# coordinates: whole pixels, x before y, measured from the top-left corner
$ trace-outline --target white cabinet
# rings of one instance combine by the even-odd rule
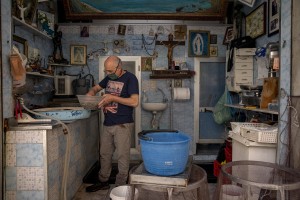
[[[228,88],[229,92],[230,91],[238,92],[241,91],[240,86],[241,85],[253,85],[253,57],[255,54],[256,48],[242,48],[238,49],[234,48],[233,59],[232,58],[233,65],[232,69],[226,74],[226,84]],[[227,52],[227,60],[229,56],[229,52]]]

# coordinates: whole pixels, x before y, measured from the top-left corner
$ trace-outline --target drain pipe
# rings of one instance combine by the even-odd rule
[[[174,85],[173,84],[173,80],[170,80],[170,88],[171,92],[170,90],[171,95],[170,104],[170,129],[173,130],[173,98],[174,100],[173,96],[174,98],[173,89]]]
[[[42,117],[50,119],[56,121],[60,124],[61,124],[63,128],[63,132],[66,136],[66,148],[64,165],[64,169],[62,182],[62,186],[61,190],[60,199],[65,200],[67,200],[67,183],[69,164],[70,160],[70,156],[71,140],[70,131],[67,125],[60,120],[53,117],[49,116],[39,113],[32,111],[25,106],[23,98],[19,97],[17,97],[23,107],[26,111],[35,115],[38,115]]]

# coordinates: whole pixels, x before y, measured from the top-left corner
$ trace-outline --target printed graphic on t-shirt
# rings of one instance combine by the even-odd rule
[[[120,96],[123,88],[124,84],[123,82],[113,81],[108,81],[108,83],[106,87],[106,93],[109,94],[116,96]],[[117,113],[118,107],[118,103],[115,102],[111,102],[104,107],[103,111],[104,113],[108,112]]]

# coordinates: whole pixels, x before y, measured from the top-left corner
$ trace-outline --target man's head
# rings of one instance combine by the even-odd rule
[[[113,80],[118,78],[122,73],[122,64],[121,59],[116,56],[109,56],[104,63],[104,71],[107,75],[109,78],[113,79]]]

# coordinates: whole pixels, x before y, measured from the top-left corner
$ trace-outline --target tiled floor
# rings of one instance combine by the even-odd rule
[[[112,184],[109,190],[100,190],[96,192],[90,193],[85,192],[85,188],[90,184],[83,184],[78,191],[73,199],[74,200],[110,200],[109,196],[111,191],[115,186]],[[156,192],[152,192],[151,194],[148,192],[143,191],[141,195],[139,192],[139,200],[149,199],[154,200],[158,199],[161,200],[168,199],[166,194],[160,194]],[[178,194],[174,194],[172,200],[194,199],[194,195],[192,193],[189,195],[193,195],[190,197],[188,196],[189,194],[182,195]],[[212,200],[216,189],[216,184],[214,183],[209,183],[208,185],[209,195],[211,200]]]

